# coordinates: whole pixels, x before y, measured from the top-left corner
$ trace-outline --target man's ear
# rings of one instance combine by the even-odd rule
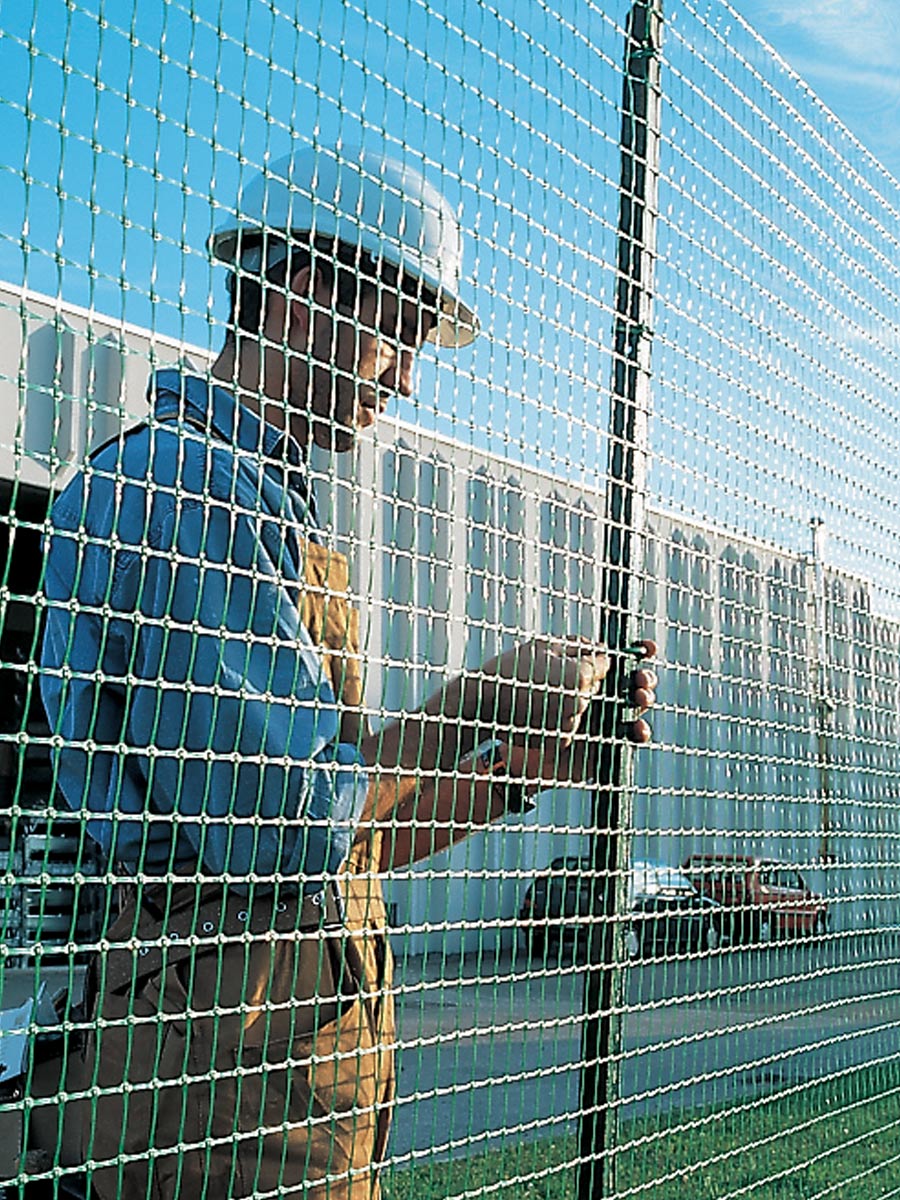
[[[289,306],[291,332],[299,336],[299,344],[308,345],[312,318],[310,303],[313,293],[311,285],[312,279],[311,265],[306,265],[298,270],[290,281],[289,295],[286,299]]]

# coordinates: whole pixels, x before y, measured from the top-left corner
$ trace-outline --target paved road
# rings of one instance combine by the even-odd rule
[[[695,1107],[787,1087],[856,1065],[900,1056],[900,942],[868,937],[831,938],[822,943],[733,950],[693,960],[636,964],[628,969],[620,1096],[626,1113],[662,1112],[672,1106]],[[534,969],[519,955],[484,961],[448,961],[441,972],[417,973],[414,964],[401,964],[398,1022],[401,1041],[399,1099],[391,1148],[393,1156],[482,1149],[513,1129],[518,1138],[571,1131],[579,1108],[583,970]]]

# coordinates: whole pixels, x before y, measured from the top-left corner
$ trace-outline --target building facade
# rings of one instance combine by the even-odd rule
[[[898,924],[900,883],[900,703],[900,622],[878,611],[870,583],[830,568],[821,535],[808,555],[791,554],[744,533],[652,507],[651,499],[639,573],[640,633],[658,641],[663,678],[653,748],[635,755],[631,842],[634,857],[677,864],[693,852],[753,853],[795,864],[830,900],[835,928],[876,928]],[[352,456],[312,461],[323,519],[351,560],[367,650],[366,700],[375,722],[414,708],[444,678],[533,633],[590,635],[597,629],[604,495],[387,418]],[[47,729],[35,684],[41,621],[41,537],[51,498],[90,449],[145,415],[148,371],[186,359],[182,345],[46,298],[0,288],[0,537],[4,566],[0,589],[0,694],[6,697],[0,729],[0,865],[9,881],[1,914],[8,946],[88,940],[97,901],[89,883],[92,861],[81,823],[54,798]],[[385,883],[398,943],[410,953],[492,951],[514,942],[518,907],[531,878],[557,856],[586,854],[592,837],[590,793],[582,788],[545,791],[533,813],[505,820]],[[210,359],[191,350],[186,358],[202,374]]]

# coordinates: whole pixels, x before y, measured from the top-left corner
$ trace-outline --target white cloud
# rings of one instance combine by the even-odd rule
[[[729,0],[732,5],[767,40],[836,115],[896,177],[900,179],[900,67],[896,50],[900,42],[900,0]]]
[[[793,4],[782,0],[764,0],[759,6],[768,21],[786,28],[793,28],[811,41],[811,52],[824,51],[838,52],[845,64],[851,61],[868,73],[873,68],[886,69],[896,77],[897,71],[897,45],[900,38],[900,6],[891,0],[794,0]]]
[[[848,93],[855,88],[859,94],[859,103],[874,109],[900,96],[900,71],[894,66],[867,63],[864,67],[855,61],[841,60],[824,60],[821,56],[807,55],[802,52],[791,55],[791,65],[800,76],[815,82],[817,88],[825,84],[846,89]]]

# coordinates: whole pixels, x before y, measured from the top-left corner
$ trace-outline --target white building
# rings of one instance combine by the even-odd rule
[[[795,863],[831,898],[837,927],[897,925],[900,869],[898,622],[874,615],[867,581],[825,569],[817,578],[815,562],[745,536],[651,508],[641,574],[643,632],[658,640],[663,676],[653,749],[637,754],[633,812],[635,856],[677,863],[697,849],[768,855]],[[505,644],[532,633],[595,631],[604,496],[387,419],[376,440],[364,438],[355,457],[315,462],[322,515],[352,559],[368,657],[367,700],[375,717],[410,709],[448,673],[476,664]],[[0,584],[0,687],[15,700],[0,731],[0,859],[20,880],[6,900],[8,929],[21,939],[37,928],[51,941],[55,911],[61,940],[73,898],[69,881],[78,853],[77,827],[48,823],[51,783],[34,672],[40,614],[40,536],[51,495],[91,448],[144,414],[148,370],[186,359],[181,344],[9,287],[0,288],[0,542],[7,562]],[[585,853],[590,839],[590,794],[581,790],[545,792],[533,814],[509,819],[386,883],[395,923],[410,951],[491,949],[514,938],[518,905],[530,878],[558,855]],[[51,845],[62,883],[50,892],[27,884],[46,864]],[[187,355],[200,372],[207,365],[201,352]]]

